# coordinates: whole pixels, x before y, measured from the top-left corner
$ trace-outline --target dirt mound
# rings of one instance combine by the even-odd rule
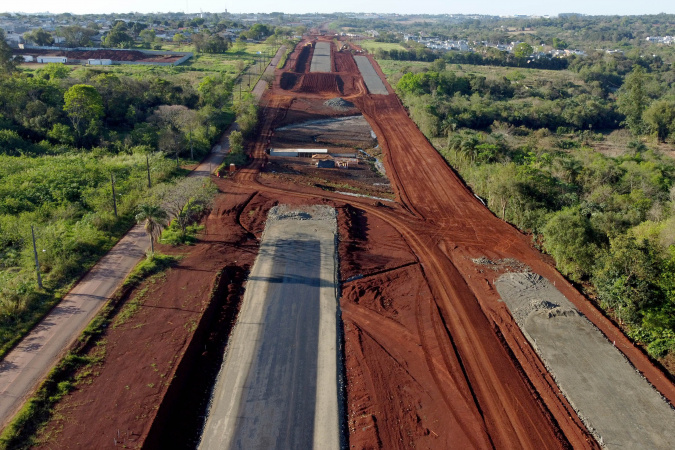
[[[299,91],[305,93],[338,93],[342,94],[344,83],[340,76],[330,73],[318,73],[307,73],[302,76],[302,79],[300,84]]]
[[[326,105],[333,108],[339,111],[345,111],[354,108],[354,104],[343,99],[339,97],[335,97],[337,98],[330,99],[323,103]]]
[[[358,73],[358,68],[351,54],[347,52],[336,52],[332,55],[334,56],[335,72]]]
[[[343,94],[344,82],[339,75],[328,73],[301,73],[283,72],[280,78],[280,88],[284,90],[306,93],[334,93]]]
[[[312,47],[309,45],[304,45],[301,50],[295,62],[294,71],[298,73],[303,73],[308,71],[308,61],[310,61],[312,54]]]
[[[288,72],[283,72],[280,78],[280,85],[281,89],[286,90],[291,90],[295,89],[298,84],[299,80],[302,80],[302,76],[296,73]]]

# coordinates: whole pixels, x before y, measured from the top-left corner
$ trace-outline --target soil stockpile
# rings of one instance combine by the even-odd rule
[[[339,97],[335,97],[337,98],[330,99],[323,103],[327,106],[329,106],[339,111],[345,111],[355,107],[353,104]]]

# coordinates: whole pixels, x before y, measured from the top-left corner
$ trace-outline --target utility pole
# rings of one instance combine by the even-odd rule
[[[189,134],[189,138],[191,154],[191,160],[194,160],[193,148],[192,135],[192,125],[190,125]]]
[[[151,188],[151,183],[150,170],[149,161],[149,157],[150,156],[146,155],[147,174],[148,184],[148,188]]]
[[[40,269],[36,247],[36,243],[35,238],[34,229],[33,225],[31,225],[31,229],[33,246],[34,254],[36,269],[37,276],[38,286],[41,290],[43,287],[40,273]]]
[[[117,213],[116,200],[115,186],[115,182],[112,172],[111,174],[111,178],[112,194],[114,210],[115,217],[119,216],[118,215]]]

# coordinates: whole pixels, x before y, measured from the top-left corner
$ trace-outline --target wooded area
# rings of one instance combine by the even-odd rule
[[[167,214],[155,214],[157,209],[177,217],[166,230],[166,241],[173,243],[190,241],[190,224],[202,211],[212,190],[198,186],[183,190],[180,179],[189,172],[182,166],[199,161],[219,139],[225,129],[236,119],[243,132],[250,133],[258,122],[254,97],[247,93],[232,96],[236,83],[243,84],[240,73],[258,65],[255,50],[249,52],[246,44],[238,44],[224,55],[203,55],[208,61],[202,69],[199,55],[185,67],[165,68],[121,66],[89,68],[51,64],[35,69],[21,69],[6,51],[0,77],[0,187],[0,355],[5,352],[137,221],[156,220],[160,230],[166,226]],[[43,287],[37,285],[31,226],[35,232],[35,240]]]

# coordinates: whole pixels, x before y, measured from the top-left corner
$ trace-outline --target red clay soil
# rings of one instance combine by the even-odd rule
[[[346,405],[350,448],[598,448],[520,331],[493,287],[494,273],[474,264],[470,258],[485,256],[493,260],[513,257],[550,280],[621,349],[636,367],[671,401],[675,400],[675,387],[621,332],[569,284],[531,245],[528,238],[493,215],[479,202],[418,130],[396,97],[368,95],[358,72],[340,73],[356,80],[352,93],[345,97],[360,109],[376,133],[385,156],[386,169],[399,203],[386,204],[370,199],[349,197],[308,187],[300,178],[296,184],[259,174],[266,161],[265,148],[274,128],[292,116],[305,119],[318,110],[325,114],[324,100],[340,95],[338,91],[305,94],[281,90],[279,70],[274,87],[263,96],[262,122],[251,164],[218,184],[223,193],[208,220],[204,241],[192,248],[178,267],[169,271],[165,283],[148,289],[145,306],[127,324],[108,333],[108,357],[91,385],[81,385],[58,409],[63,418],[51,423],[50,432],[63,428],[54,441],[43,448],[99,448],[110,445],[117,430],[132,430],[139,445],[147,436],[157,408],[165,412],[168,399],[160,406],[167,383],[193,335],[185,326],[199,322],[218,270],[229,264],[250,265],[257,250],[253,238],[262,231],[265,211],[275,203],[326,203],[339,208],[341,303],[345,331]],[[340,55],[334,63],[342,68],[352,67]]]
[[[107,448],[113,446],[114,439],[130,448],[139,448],[148,436],[158,413],[164,416],[171,410],[172,392],[177,384],[175,378],[191,368],[186,367],[186,353],[200,354],[208,337],[195,332],[217,314],[210,306],[211,294],[217,287],[218,273],[225,268],[235,268],[223,273],[221,294],[233,301],[232,292],[239,293],[239,286],[228,286],[232,281],[226,278],[237,271],[247,273],[257,253],[257,240],[238,224],[239,214],[250,198],[249,193],[227,189],[227,195],[219,196],[216,206],[204,223],[206,228],[199,242],[193,246],[174,249],[160,246],[161,252],[185,255],[177,266],[168,270],[163,280],[145,284],[131,293],[131,299],[147,288],[142,298],[143,306],[122,325],[115,328],[110,327],[104,335],[106,354],[104,362],[92,369],[93,374],[80,383],[74,391],[58,404],[55,417],[41,435],[45,442],[37,448]]]
[[[107,50],[103,49],[93,50],[74,50],[70,51],[56,50],[42,50],[27,49],[15,51],[16,53],[27,54],[38,56],[64,56],[70,59],[84,60],[91,59],[109,59],[113,61],[134,62],[165,62],[167,63],[174,62],[183,57],[183,55],[167,54],[169,55],[156,55],[148,54],[135,50]]]
[[[338,52],[331,46],[331,64],[336,73],[313,73],[309,71],[313,52],[313,45],[317,40],[303,40],[296,47],[295,51],[291,54],[285,67],[293,68],[282,73],[277,79],[275,86],[283,90],[306,94],[320,94],[351,95],[359,91],[358,83],[359,79],[357,67],[351,54],[346,51]],[[324,37],[323,41],[331,42]]]
[[[373,270],[374,276],[345,283],[341,303],[345,317],[348,413],[350,420],[350,442],[364,448],[408,447],[410,443],[439,448],[460,438],[467,446],[509,448],[598,447],[561,393],[495,292],[493,274],[483,271],[470,260],[484,255],[492,259],[515,258],[550,280],[623,351],[633,364],[672,402],[675,398],[675,387],[657,367],[582,296],[531,246],[530,239],[493,215],[472,194],[411,121],[396,96],[363,95],[361,90],[345,98],[355,103],[375,130],[384,152],[387,172],[403,209],[377,206],[374,201],[348,199],[329,192],[323,196],[358,206],[368,218],[375,216],[397,231],[419,263],[391,271]],[[265,136],[285,114],[286,94],[275,87],[262,101],[268,105],[261,135]],[[267,190],[267,195],[302,195],[298,187],[260,186],[257,163],[237,174],[237,181]],[[366,240],[366,248],[376,248],[387,240],[387,234],[371,233]],[[341,246],[341,259],[350,261],[355,275],[357,256],[347,254]],[[389,298],[397,311],[395,319],[381,298]],[[264,145],[257,145],[255,156],[263,160]],[[321,99],[339,94],[326,92]],[[401,422],[408,426],[402,436]]]

